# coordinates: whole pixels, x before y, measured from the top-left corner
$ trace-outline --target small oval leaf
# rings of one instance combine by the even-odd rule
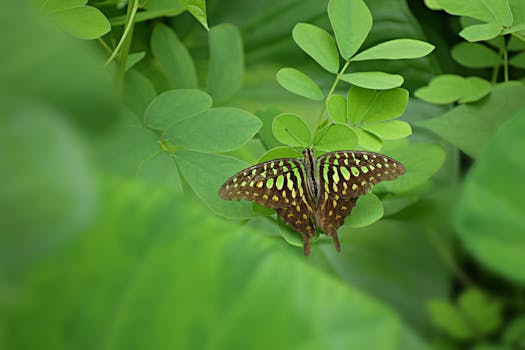
[[[323,100],[324,96],[321,90],[315,82],[309,77],[305,74],[298,70],[293,68],[283,68],[278,71],[276,76],[278,81],[281,86],[291,92],[304,97],[314,100]]]
[[[404,81],[403,77],[400,75],[381,72],[358,72],[354,73],[342,74],[341,79],[354,85],[365,88],[372,89],[383,90],[390,89],[401,86]]]
[[[315,143],[316,149],[324,150],[328,152],[332,151],[341,150],[350,150],[355,149],[358,139],[356,133],[346,124],[338,123],[334,123],[326,126],[317,132],[316,137],[315,136],[316,142]]]
[[[384,211],[383,206],[380,200],[373,192],[370,192],[365,195],[360,197],[357,201],[356,206],[352,210],[351,214],[345,221],[345,226],[355,228],[362,227],[370,225],[379,220],[383,217]]]
[[[334,40],[330,34],[323,29],[311,24],[303,23],[298,23],[294,28],[292,34],[295,41],[303,51],[311,57],[325,69],[332,73],[337,73],[339,68],[339,54]]]
[[[352,57],[352,61],[358,61],[378,59],[386,59],[390,60],[419,58],[427,55],[434,50],[434,46],[428,43],[422,41],[411,39],[396,39],[385,42],[379,44],[359,53],[354,57]]]
[[[310,130],[302,118],[297,115],[289,113],[276,116],[272,124],[272,128],[275,138],[286,145],[305,147],[310,143],[311,137]]]

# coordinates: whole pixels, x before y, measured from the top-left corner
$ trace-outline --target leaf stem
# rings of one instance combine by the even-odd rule
[[[341,69],[337,74],[334,82],[329,91],[329,92],[323,102],[323,105],[320,113],[317,119],[316,128],[315,132],[316,131],[318,130],[323,117],[324,113],[326,110],[328,101],[332,95],[339,81],[341,76],[345,71],[349,65],[350,64],[350,60],[349,58]]]
[[[525,42],[525,36],[523,36],[517,33],[511,33],[511,35],[519,39],[520,40]]]
[[[129,35],[133,27],[134,21],[135,16],[139,6],[139,0],[130,0],[128,6],[128,17],[123,34],[117,46],[111,55],[105,63],[104,66],[107,66],[114,59],[121,49]],[[132,11],[129,11],[130,7]],[[125,56],[127,56],[127,52],[126,54]],[[119,57],[122,58],[124,57]],[[121,60],[124,61],[126,60]]]
[[[504,68],[504,81],[507,82],[508,82],[509,78],[508,65],[508,52],[506,46],[503,50]]]
[[[463,285],[468,286],[474,286],[476,285],[472,279],[464,272],[456,261],[454,256],[450,253],[449,249],[445,246],[439,235],[432,229],[425,230],[431,242],[434,247],[444,263],[444,264],[448,266],[453,274]]]
[[[105,50],[110,54],[112,54],[113,51],[102,38],[98,37],[100,38],[97,39],[98,41]]]

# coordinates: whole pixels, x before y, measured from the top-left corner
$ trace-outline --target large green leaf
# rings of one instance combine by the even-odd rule
[[[511,13],[508,0],[494,0],[490,1],[468,0],[459,1],[453,0],[439,0],[439,5],[447,12],[451,14],[471,17],[486,22],[492,22],[500,26],[510,26],[512,23],[512,13]]]
[[[182,193],[183,191],[180,175],[172,155],[165,151],[159,151],[159,152],[144,160],[137,169],[137,178],[153,185],[165,188],[170,189],[175,193]]]
[[[346,224],[339,229],[339,238],[341,242],[341,253],[333,252],[332,242],[326,242],[320,253],[318,249],[312,249],[312,259],[321,254],[319,264],[327,263],[326,269],[349,284],[393,306],[403,317],[420,330],[429,329],[429,319],[424,307],[428,299],[439,297],[444,298],[448,295],[449,275],[446,268],[426,234],[425,230],[415,224],[385,219],[361,228],[353,228],[351,215]]]
[[[334,40],[330,34],[323,29],[313,25],[305,23],[299,23],[294,28],[292,33],[295,41],[301,48],[305,52],[323,67],[323,68],[332,73],[337,73],[339,69],[339,54]]]
[[[361,52],[352,58],[352,61],[358,61],[378,59],[387,59],[391,60],[404,59],[419,58],[428,55],[435,47],[432,45],[422,41],[411,39],[396,39],[381,43],[366,50]]]
[[[191,188],[203,202],[207,206],[216,214],[222,216],[233,219],[246,219],[252,217],[253,213],[251,204],[247,202],[228,201],[221,199],[218,195],[218,191],[220,187],[226,180],[237,172],[249,166],[248,164],[236,158],[212,154],[207,154],[189,151],[179,151],[175,154],[174,158],[182,175]]]
[[[148,107],[144,114],[144,120],[145,124],[152,128],[164,130],[173,124],[188,118],[199,112],[203,111],[210,108],[212,104],[212,100],[210,96],[200,90],[192,89],[179,89],[165,92],[155,98]]]
[[[151,37],[151,49],[154,56],[160,63],[173,87],[178,88],[197,88],[197,77],[194,62],[187,49],[179,39],[172,29],[161,23],[157,23],[153,29]]]
[[[525,128],[525,113],[523,109],[518,115],[506,123],[495,133],[494,137],[479,155],[477,161],[467,177],[463,192],[455,218],[455,224],[460,238],[468,251],[477,259],[486,266],[504,276],[525,285],[525,270],[516,267],[525,265],[525,223],[523,219],[525,212],[525,187],[521,186],[525,169],[521,150],[525,149],[525,140],[522,135]],[[524,96],[521,92],[520,99]]]
[[[248,142],[259,130],[262,126],[262,122],[252,114],[240,109],[229,107],[220,107],[203,111],[170,126],[164,135],[165,139],[172,144],[189,150],[212,153],[233,151]]]
[[[327,110],[330,117],[333,121],[337,122],[346,123],[347,121],[347,101],[344,96],[334,94],[328,99],[327,104]]]
[[[372,348],[376,350],[410,350],[427,348],[411,330],[407,328],[393,312],[367,295],[309,266],[304,257],[295,257],[254,228],[237,226],[214,217],[188,197],[172,197],[160,191],[134,184],[105,181],[99,219],[86,234],[65,246],[62,252],[48,258],[46,262],[33,270],[20,297],[6,311],[2,326],[4,344],[10,349],[52,348],[57,350],[98,348],[125,349],[237,349],[266,349],[271,342],[273,349],[305,348],[310,349]],[[246,323],[246,314],[256,316]]]
[[[244,56],[242,38],[240,32],[234,25],[228,24],[223,24],[212,27],[209,33],[210,55],[207,90],[213,98],[215,104],[222,104],[231,98],[241,87],[244,75]]]
[[[366,4],[361,0],[330,0],[328,6],[328,15],[335,34],[339,50],[344,59],[348,59],[355,54],[365,40],[372,26],[372,16]]]
[[[4,272],[0,266],[0,276],[12,269],[16,271],[20,267],[39,259],[65,242],[70,240],[73,233],[88,224],[96,212],[96,181],[82,138],[63,120],[61,115],[52,109],[43,109],[40,104],[33,105],[26,101],[23,106],[12,109],[8,108],[2,102],[0,124],[0,205],[0,265],[4,264]],[[19,273],[15,272],[13,278]]]
[[[504,85],[494,89],[492,93],[485,99],[466,105],[459,106],[440,116],[435,118],[423,121],[417,122],[416,125],[431,130],[449,142],[450,142],[472,157],[476,157],[481,151],[490,139],[492,134],[497,130],[498,126],[507,120],[523,107],[522,101],[525,94],[525,88],[521,85]]]
[[[397,147],[391,150],[385,151],[386,154],[401,162],[406,167],[406,173],[395,180],[383,182],[376,186],[381,191],[385,191],[396,193],[403,193],[414,189],[422,185],[432,177],[441,167],[445,159],[445,153],[442,147],[434,144],[409,144],[403,146]]]

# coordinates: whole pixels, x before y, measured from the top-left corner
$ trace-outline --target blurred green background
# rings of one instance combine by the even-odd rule
[[[413,97],[413,92],[441,73],[492,78],[493,68],[465,68],[451,58],[451,48],[462,40],[460,19],[442,11],[432,11],[421,1],[366,0],[375,22],[365,46],[402,36],[427,41],[437,46],[432,56],[416,60],[366,63],[356,69],[381,70],[403,75],[411,96],[404,119],[414,126],[413,141],[440,145],[439,152],[422,147],[416,166],[442,168],[416,191],[393,200],[383,197],[384,219],[364,228],[341,227],[342,253],[334,252],[330,241],[321,239],[314,244],[310,258],[283,238],[273,217],[244,212],[246,206],[230,209],[243,222],[223,219],[184,172],[192,168],[204,184],[211,175],[255,162],[267,148],[260,140],[276,110],[302,113],[307,120],[316,106],[278,87],[274,74],[283,66],[297,66],[308,72],[324,90],[333,83],[292,41],[291,30],[297,22],[310,22],[328,28],[325,0],[207,0],[204,21],[210,27],[229,22],[241,31],[244,68],[238,87],[220,97],[224,106],[233,106],[258,115],[264,123],[261,133],[243,147],[228,154],[243,160],[226,166],[215,158],[178,170],[176,164],[152,162],[151,168],[140,167],[145,158],[160,149],[157,136],[140,128],[142,115],[152,98],[173,87],[151,54],[150,38],[154,25],[161,22],[175,31],[195,62],[199,87],[205,85],[210,70],[207,31],[184,5],[202,6],[204,2],[151,1],[138,19],[128,48],[131,53],[145,52],[145,58],[123,73],[118,64],[103,65],[109,55],[95,37],[99,29],[106,42],[118,43],[128,5],[126,1],[90,1],[113,25],[106,35],[104,23],[87,22],[86,27],[96,29],[94,38],[73,37],[77,26],[44,10],[60,0],[2,3],[0,13],[0,230],[0,349],[297,349],[525,349],[525,130],[525,92],[523,71],[517,58],[505,84],[500,69],[491,94],[474,104],[430,104]],[[445,153],[444,161],[425,166],[426,156],[439,158]],[[523,53],[518,41],[516,55]],[[511,35],[502,36],[507,44]]]

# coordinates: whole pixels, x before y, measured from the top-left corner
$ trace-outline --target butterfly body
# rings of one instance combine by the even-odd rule
[[[234,175],[221,186],[219,194],[224,200],[244,199],[256,202],[264,206],[275,210],[280,217],[295,230],[303,235],[305,256],[310,253],[310,241],[317,227],[333,239],[336,250],[341,251],[336,229],[342,225],[361,195],[366,194],[374,184],[387,180],[392,180],[403,174],[405,170],[402,164],[391,158],[377,153],[357,151],[338,151],[326,153],[316,158],[312,149],[305,148],[302,159],[290,158],[281,158],[258,164],[243,170]]]

